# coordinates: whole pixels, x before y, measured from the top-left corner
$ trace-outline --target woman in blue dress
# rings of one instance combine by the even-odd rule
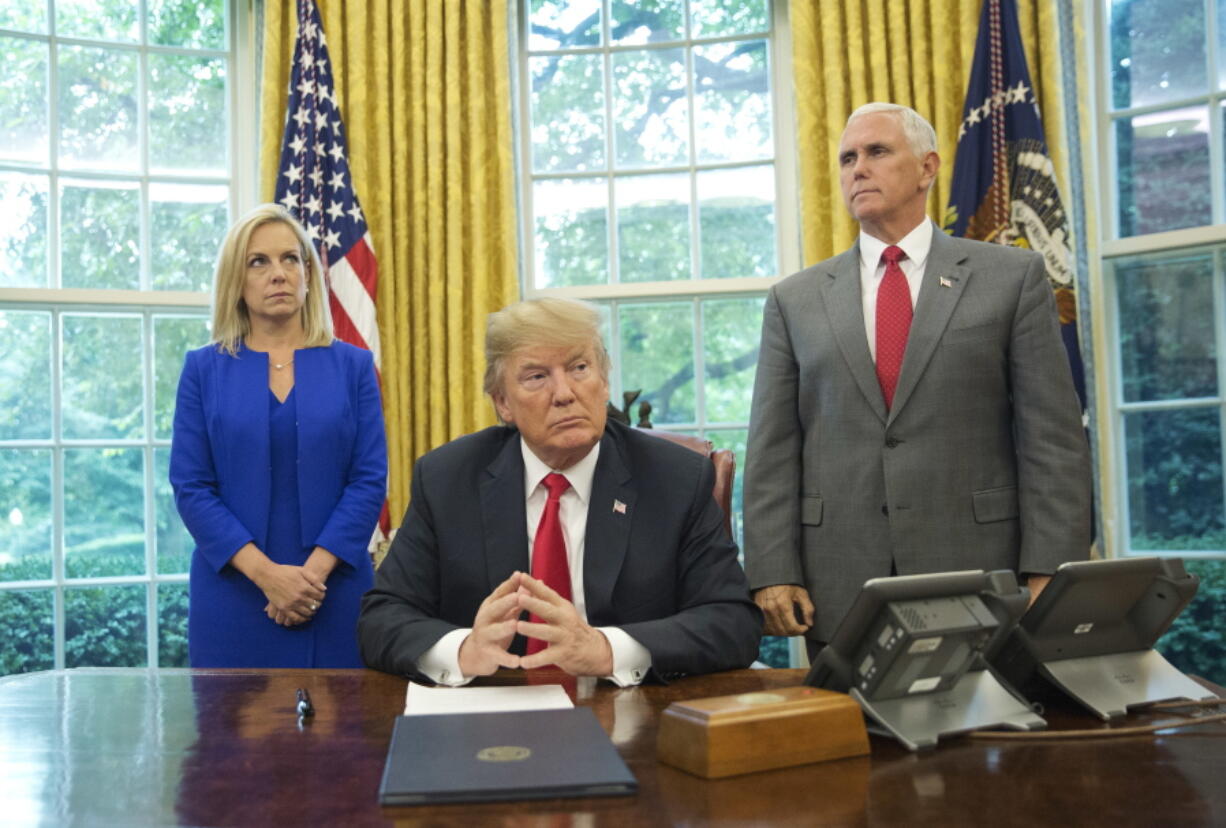
[[[368,546],[385,497],[387,460],[380,395],[371,353],[335,340],[320,260],[302,227],[278,205],[262,205],[231,227],[220,252],[214,281],[212,343],[188,353],[178,387],[169,473],[180,515],[196,543],[190,570],[188,639],[192,667],[361,667],[355,636],[360,597],[371,585],[373,574]]]

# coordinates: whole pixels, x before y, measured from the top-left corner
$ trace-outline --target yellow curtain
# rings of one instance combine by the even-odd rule
[[[487,314],[514,300],[518,293],[507,3],[480,0],[318,0],[347,138],[352,177],[372,234],[380,273],[377,302],[382,354],[383,401],[388,435],[392,523],[397,525],[407,504],[412,463],[418,455],[459,435],[494,423],[493,410],[481,394],[484,328]],[[266,0],[264,14],[261,120],[261,194],[271,201],[275,188],[297,18],[294,0]]]
[[[948,199],[958,131],[978,29],[981,0],[792,0],[789,11],[792,36],[804,263],[811,264],[842,251],[853,243],[858,228],[843,207],[836,166],[837,147],[848,113],[870,101],[886,101],[911,106],[927,118],[937,131],[942,166],[929,198],[929,215],[942,220]],[[1063,116],[1056,5],[1048,0],[1017,0],[1023,43],[1051,154],[1062,183],[1068,182],[1066,160],[1062,155]]]

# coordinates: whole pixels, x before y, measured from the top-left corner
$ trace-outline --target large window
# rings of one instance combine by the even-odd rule
[[[1099,136],[1101,167],[1104,273],[1113,355],[1105,364],[1110,389],[1111,439],[1099,442],[1117,472],[1114,498],[1104,509],[1116,518],[1110,531],[1116,554],[1175,554],[1202,579],[1198,598],[1158,646],[1183,670],[1226,681],[1226,632],[1222,612],[1226,594],[1226,489],[1223,478],[1226,419],[1226,376],[1222,357],[1226,352],[1226,182],[1223,159],[1226,136],[1226,1],[1220,0],[1096,0],[1100,32]]]
[[[58,0],[51,2],[0,0],[0,49],[7,58],[0,86],[0,624],[0,674],[57,667],[185,665],[186,570],[192,546],[175,512],[166,477],[174,394],[184,351],[208,340],[205,314],[213,260],[231,211],[247,186],[234,173],[252,160],[235,151],[237,134],[249,121],[236,124],[236,74],[250,71],[250,39],[227,0]]]

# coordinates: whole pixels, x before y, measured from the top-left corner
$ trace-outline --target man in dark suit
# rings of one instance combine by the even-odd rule
[[[606,420],[609,360],[599,336],[599,314],[583,303],[556,298],[520,302],[492,315],[487,329],[485,386],[503,424],[458,439],[420,457],[413,471],[411,502],[400,529],[363,602],[358,628],[360,649],[367,665],[392,673],[422,676],[442,684],[461,684],[502,667],[528,669],[554,664],[571,674],[605,677],[627,687],[653,674],[660,678],[748,666],[756,656],[762,621],[713,496],[714,467],[702,455]]]
[[[864,582],[872,577],[965,569],[1012,569],[1025,577],[1035,595],[1062,561],[1087,558],[1090,539],[1090,480],[1088,448],[1042,257],[1022,249],[947,237],[925,215],[926,196],[939,168],[935,132],[917,112],[892,104],[868,104],[850,115],[837,156],[845,205],[862,228],[858,242],[848,251],[775,284],[766,302],[747,450],[744,523],[747,573],[771,635],[807,635],[811,652],[830,639]]]

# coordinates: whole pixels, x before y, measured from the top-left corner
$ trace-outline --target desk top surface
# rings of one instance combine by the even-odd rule
[[[800,685],[802,670],[742,670],[628,690],[541,671],[548,681],[568,680],[572,699],[591,707],[638,780],[641,791],[632,797],[382,809],[376,796],[394,718],[403,708],[406,680],[369,670],[188,670],[82,669],[0,678],[0,821],[37,824],[346,825],[662,825],[670,824],[887,825],[1219,825],[1226,822],[1226,726],[1221,723],[1155,735],[1073,742],[1017,742],[951,739],[928,753],[911,754],[892,741],[873,735],[871,755],[709,782],[659,763],[654,756],[659,715],[672,701]],[[1070,707],[1058,706],[1046,714],[1052,729],[1105,727]],[[297,687],[309,688],[317,714],[300,727],[294,706]],[[1159,721],[1159,714],[1130,715],[1128,724]],[[519,674],[485,680],[491,683],[523,683]]]

